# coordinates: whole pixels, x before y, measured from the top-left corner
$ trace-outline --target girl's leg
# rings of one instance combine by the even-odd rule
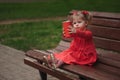
[[[63,64],[65,63],[61,60],[57,60],[54,55],[55,54],[50,54],[49,58],[50,56],[49,60],[47,56],[44,56],[43,58],[45,62],[45,65],[49,67],[50,68],[55,69],[59,67]]]
[[[57,60],[59,61],[56,63],[56,68],[57,68],[63,65],[65,63],[61,60]]]
[[[55,58],[54,54],[50,54],[50,58],[52,63],[51,66],[52,64],[51,68],[54,69],[58,68],[56,66],[56,65],[58,62],[59,61]]]
[[[61,60],[59,60],[55,58],[54,54],[50,54],[50,56],[52,63],[52,68],[55,69],[59,67],[63,64],[65,63]]]
[[[51,54],[48,56],[43,56],[43,58],[44,64],[42,64],[50,68],[55,69],[56,69],[56,66],[57,60],[54,55],[55,54]]]

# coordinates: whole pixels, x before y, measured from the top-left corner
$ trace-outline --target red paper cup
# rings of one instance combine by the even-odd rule
[[[69,21],[66,21],[62,22],[62,25],[64,33],[63,36],[67,38],[71,37],[70,36],[70,34],[68,30],[68,29],[71,24],[71,22]]]

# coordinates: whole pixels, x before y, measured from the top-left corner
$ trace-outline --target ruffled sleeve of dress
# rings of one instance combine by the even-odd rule
[[[76,33],[71,33],[71,37],[79,37],[87,39],[91,39],[92,37],[92,32],[88,30],[82,31],[79,29],[78,30],[77,28]]]
[[[82,37],[86,39],[91,39],[92,37],[92,32],[88,30],[82,31],[79,29],[77,30],[76,31],[76,36]]]

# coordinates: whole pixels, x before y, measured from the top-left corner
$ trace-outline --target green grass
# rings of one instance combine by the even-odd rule
[[[31,49],[35,48],[36,49],[48,49],[52,48],[56,46],[60,40],[61,36],[61,21],[42,21],[40,22],[23,23],[17,24],[5,25],[1,25],[0,28],[0,44],[3,44],[17,49],[25,51]]]
[[[46,1],[39,2],[23,3],[0,3],[0,20],[10,19],[23,18],[34,18],[49,17],[62,16],[66,16],[69,11],[73,9],[75,9],[79,10],[84,9],[92,11],[111,12],[120,12],[120,0],[50,0]]]
[[[38,2],[24,3],[0,3],[0,20],[15,19],[28,18],[26,19],[35,18],[40,18],[53,17],[62,16],[66,16],[69,11],[73,9],[82,10],[80,9],[92,11],[109,12],[113,12],[120,13],[120,0],[49,0],[47,1]],[[52,48],[56,46],[60,40],[61,36],[61,21],[54,21],[50,20],[52,21],[31,22],[27,22],[15,24],[4,25],[0,25],[0,44],[3,44],[8,46],[13,47],[20,50],[26,51],[29,49],[35,48],[38,49],[47,49]]]

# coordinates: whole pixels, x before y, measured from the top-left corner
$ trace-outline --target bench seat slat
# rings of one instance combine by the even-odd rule
[[[104,50],[102,49],[97,49],[97,51],[98,55],[105,58],[109,58],[113,60],[120,61],[120,54],[116,52]]]
[[[119,80],[119,76],[105,72],[106,71],[99,70],[92,67],[85,66],[73,65],[65,65],[61,68],[71,72],[81,76],[84,76],[88,78],[88,80],[90,79],[99,80]]]
[[[58,50],[56,51],[60,52],[64,50],[68,48],[67,47],[61,46],[60,45],[56,47],[55,50]]]
[[[112,73],[112,74],[120,76],[120,71],[119,73],[120,69],[120,68],[113,67],[108,65],[102,64],[104,63],[98,63],[100,64],[96,63],[94,67],[96,69],[101,70],[105,72]]]
[[[98,56],[99,60],[97,60],[101,63],[111,66],[118,68],[120,68],[120,61],[118,61],[108,58]]]
[[[69,48],[70,44],[71,43],[63,40],[61,40],[59,44],[59,45],[64,46],[68,48]]]
[[[43,52],[41,55],[41,52],[34,50],[31,50],[27,51],[27,53],[25,55],[34,59],[38,60],[42,60],[43,58],[43,56],[47,56],[47,53],[44,54]]]
[[[51,49],[47,50],[45,50],[51,53],[54,53],[59,52],[57,50],[53,49],[49,50]]]
[[[25,58],[24,61],[24,63],[33,67],[37,69],[38,69],[43,72],[47,72],[48,74],[53,75],[61,80],[74,80],[75,78],[76,77],[72,77],[67,74],[64,73],[57,70],[53,70],[42,65],[38,62],[37,61],[33,61],[29,59]],[[75,79],[78,80],[78,78]]]

